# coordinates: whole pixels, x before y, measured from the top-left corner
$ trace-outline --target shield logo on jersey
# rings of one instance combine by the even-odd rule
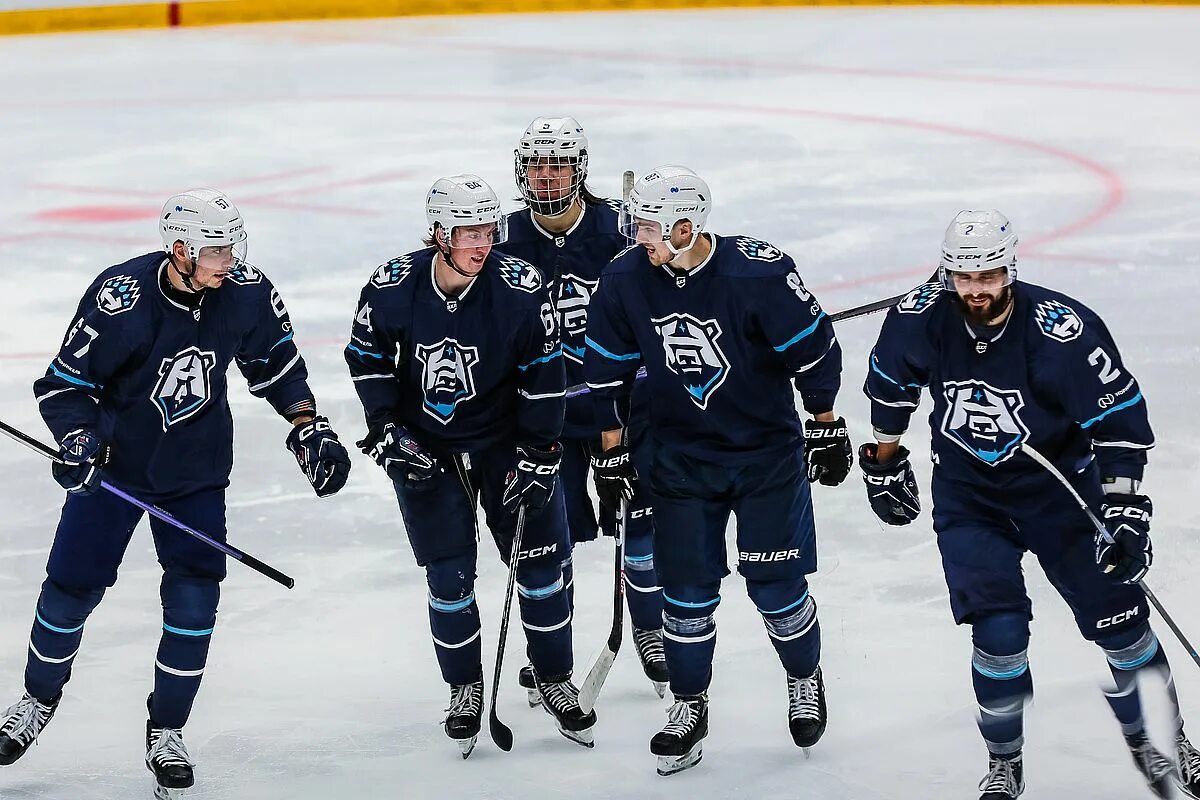
[[[588,308],[592,296],[598,285],[598,280],[587,280],[571,274],[564,274],[558,279],[557,304],[559,320],[564,340],[580,341],[579,347],[564,342],[564,356],[577,363],[583,363],[584,353],[581,338],[586,333]]]
[[[444,425],[451,421],[458,403],[475,397],[473,369],[480,359],[477,347],[461,346],[456,340],[447,338],[431,346],[417,345],[416,356],[423,363],[422,380],[424,395],[423,410]]]
[[[97,306],[103,312],[110,315],[116,315],[132,309],[140,297],[140,289],[136,280],[130,276],[116,276],[106,280],[101,286],[96,297]]]
[[[1047,300],[1038,304],[1035,309],[1035,318],[1043,334],[1060,342],[1066,342],[1076,339],[1081,335],[1083,328],[1082,320],[1073,308],[1055,300]]]
[[[163,417],[163,430],[195,415],[205,406],[211,396],[211,372],[217,360],[214,352],[201,350],[192,345],[171,358],[163,359],[159,369],[160,378],[153,391],[151,398]]]
[[[1025,402],[1019,390],[998,389],[978,380],[948,382],[943,386],[948,405],[943,421],[941,433],[991,467],[1010,459],[1029,436],[1029,431],[1018,415]]]
[[[720,326],[715,320],[701,321],[689,314],[675,314],[651,321],[662,340],[667,368],[684,379],[684,386],[694,403],[701,409],[705,409],[710,398],[723,383],[730,372],[730,364],[717,343],[722,333]]]

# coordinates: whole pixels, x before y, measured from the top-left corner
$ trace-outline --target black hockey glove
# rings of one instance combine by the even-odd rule
[[[56,462],[52,465],[52,474],[55,480],[72,495],[92,495],[100,488],[101,477],[100,470],[108,461],[110,454],[110,447],[102,444],[98,436],[92,430],[80,429],[65,435],[61,441],[58,457],[62,463]]]
[[[838,486],[848,477],[853,461],[853,449],[847,433],[847,428],[844,416],[832,421],[809,420],[804,423],[804,430],[806,443],[805,458],[810,482],[818,482],[826,486]]]
[[[609,508],[618,509],[621,500],[631,501],[639,478],[633,463],[630,449],[624,445],[618,445],[607,450],[592,453],[591,460],[594,484],[601,504]]]
[[[501,504],[511,513],[515,513],[522,504],[530,511],[538,511],[545,507],[552,496],[562,457],[562,446],[556,442],[544,449],[526,445],[516,447],[515,468],[508,473]]]
[[[295,457],[299,465],[318,497],[325,497],[336,493],[345,485],[351,466],[348,453],[331,427],[328,419],[323,416],[317,416],[309,422],[293,426],[285,444]]]
[[[439,470],[438,464],[431,454],[411,436],[407,429],[392,422],[385,422],[372,427],[365,438],[356,443],[361,450],[384,469],[394,483],[409,485],[427,480]]]
[[[880,520],[889,525],[906,525],[916,519],[920,512],[919,491],[909,460],[909,451],[901,445],[894,459],[883,465],[876,463],[877,445],[867,443],[859,448],[859,464],[863,471],[863,477],[872,510]]]
[[[1150,527],[1153,510],[1152,501],[1144,495],[1122,494],[1109,494],[1104,496],[1101,508],[1103,521],[1107,529],[1108,536],[1102,536],[1098,531],[1095,538],[1095,559],[1098,566],[1105,572],[1117,580],[1127,583],[1136,583],[1142,580],[1153,562],[1153,554],[1150,536]]]

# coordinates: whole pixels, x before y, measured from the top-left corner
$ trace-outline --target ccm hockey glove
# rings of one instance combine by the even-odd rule
[[[1153,562],[1153,554],[1150,536],[1150,530],[1153,508],[1151,500],[1144,495],[1126,494],[1109,494],[1104,497],[1101,508],[1103,521],[1107,529],[1108,536],[1102,536],[1098,530],[1095,539],[1095,561],[1104,572],[1125,583],[1136,583],[1142,580]]]
[[[863,444],[859,451],[859,464],[862,469],[869,502],[873,511],[880,520],[889,525],[906,525],[916,519],[920,511],[918,487],[908,457],[910,452],[902,445],[893,459],[885,464],[877,464],[876,459],[876,444]]]
[[[295,458],[319,498],[334,494],[345,485],[351,465],[348,454],[330,425],[328,417],[318,416],[308,422],[294,426],[285,443]]]
[[[362,451],[383,468],[394,483],[411,486],[415,482],[419,483],[432,477],[439,467],[431,454],[411,436],[407,429],[392,422],[386,422],[372,427],[367,436],[356,444]]]
[[[110,455],[110,449],[102,444],[98,436],[92,430],[80,429],[65,435],[61,441],[58,458],[61,463],[55,462],[52,466],[52,474],[55,480],[71,494],[82,495],[92,495],[99,489],[101,481],[100,469],[107,463]]]
[[[516,447],[515,468],[508,473],[501,504],[511,513],[515,513],[522,504],[530,511],[538,511],[545,507],[553,494],[555,479],[558,475],[562,456],[562,447],[556,442],[544,449],[526,445]]]

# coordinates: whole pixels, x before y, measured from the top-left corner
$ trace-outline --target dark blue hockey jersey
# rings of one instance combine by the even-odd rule
[[[533,264],[543,273],[550,285],[550,293],[556,304],[562,343],[567,385],[571,386],[584,384],[583,364],[589,304],[603,269],[628,243],[618,229],[616,201],[607,201],[600,203],[585,203],[583,213],[572,228],[561,234],[550,233],[535,222],[529,208],[508,214],[508,239],[499,249]],[[601,432],[594,418],[592,400],[585,394],[567,400],[563,435],[567,438],[593,438]]]
[[[606,268],[591,306],[585,371],[596,405],[597,420],[603,429],[623,428],[631,382],[639,365],[645,364],[650,398],[650,430],[658,443],[710,460],[748,461],[804,441],[791,383],[793,379],[807,410],[814,414],[831,410],[840,385],[841,353],[830,320],[812,294],[805,288],[793,259],[772,245],[745,237],[719,237],[709,234],[714,246],[706,262],[686,273],[651,265],[643,247],[630,247]]]
[[[872,402],[872,423],[882,434],[904,433],[924,387],[928,387],[934,403],[930,419],[935,460],[952,480],[983,486],[1010,486],[1026,480],[1048,480],[1042,468],[1018,450],[1026,442],[1068,474],[1083,467],[1094,455],[1103,476],[1141,479],[1147,451],[1154,445],[1146,405],[1137,381],[1123,364],[1110,334],[1098,316],[1076,300],[1052,290],[1018,281],[1013,284],[1014,306],[1006,325],[985,331],[985,339],[977,339],[950,294],[935,283],[920,286],[889,312],[871,356],[864,390]]]
[[[423,445],[437,452],[472,452],[504,441],[542,446],[559,439],[563,423],[565,379],[558,327],[546,284],[539,270],[517,258],[492,251],[480,275],[457,297],[447,297],[433,280],[433,259],[436,251],[431,247],[401,256],[379,267],[362,291],[345,355],[369,425],[390,420],[406,426]]]
[[[266,398],[281,415],[315,407],[304,362],[294,344],[292,326],[284,304],[264,273],[248,264],[234,270],[219,289],[205,291],[195,311],[170,298],[161,285],[166,256],[156,251],[103,271],[84,294],[59,353],[34,389],[42,416],[57,440],[79,428],[93,428],[114,450],[104,476],[113,483],[153,503],[227,485],[232,466],[233,426],[227,395],[227,369],[235,358],[254,395]]]

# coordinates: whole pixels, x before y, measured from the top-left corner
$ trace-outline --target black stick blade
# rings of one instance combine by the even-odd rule
[[[489,716],[489,730],[491,737],[494,742],[502,751],[507,752],[511,751],[514,739],[511,729],[507,726],[499,719],[493,706]]]

